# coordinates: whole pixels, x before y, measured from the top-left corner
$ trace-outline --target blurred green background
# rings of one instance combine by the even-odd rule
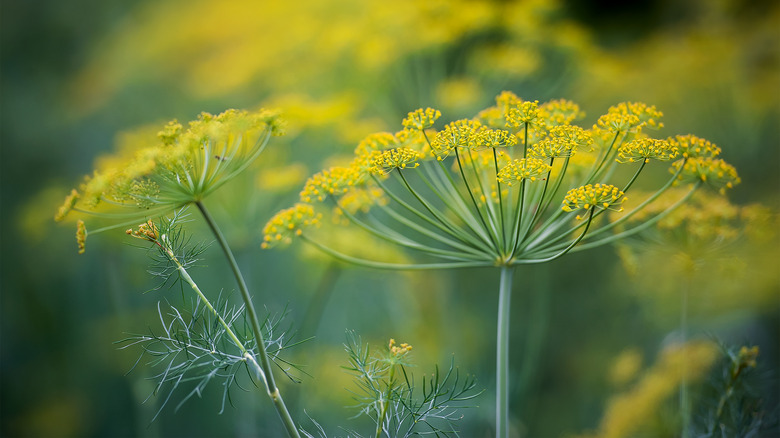
[[[55,224],[51,218],[66,194],[92,171],[94,161],[140,126],[160,126],[169,119],[192,120],[201,111],[218,112],[226,108],[280,107],[289,121],[289,135],[275,139],[254,168],[206,201],[230,239],[258,304],[274,315],[288,309],[285,321],[310,341],[290,352],[292,361],[306,365],[301,384],[282,383],[295,417],[304,420],[304,411],[338,435],[338,425],[371,430],[351,418],[349,380],[339,367],[346,364],[344,330],[353,329],[378,347],[392,337],[413,345],[419,375],[454,358],[462,371],[476,375],[485,391],[460,425],[464,436],[492,435],[497,273],[492,269],[425,273],[379,272],[338,265],[300,245],[269,251],[260,250],[262,226],[275,211],[294,202],[304,179],[334,156],[348,154],[362,137],[377,130],[396,130],[407,111],[426,106],[440,108],[448,120],[472,115],[505,89],[529,100],[572,99],[587,112],[583,127],[620,101],[643,101],[665,112],[663,136],[692,133],[718,144],[744,180],[729,196],[734,205],[760,203],[773,211],[768,229],[756,239],[739,238],[718,252],[696,256],[695,271],[676,269],[683,249],[641,247],[633,274],[612,247],[578,253],[546,265],[519,268],[515,276],[512,317],[512,433],[528,437],[575,436],[600,430],[610,397],[626,389],[610,382],[613,365],[629,351],[639,356],[638,376],[679,333],[680,285],[690,281],[689,337],[713,337],[731,345],[760,345],[757,389],[769,417],[777,415],[780,315],[780,262],[776,230],[780,183],[780,8],[776,2],[643,0],[639,2],[581,1],[380,2],[104,1],[2,1],[0,87],[2,314],[0,338],[0,435],[9,437],[100,436],[276,436],[282,432],[270,403],[260,393],[235,391],[235,405],[219,415],[221,391],[216,387],[175,411],[176,399],[152,422],[161,400],[151,396],[150,371],[140,366],[128,374],[139,351],[117,349],[113,341],[157,327],[156,303],[161,299],[182,300],[178,289],[155,291],[145,252],[129,245],[122,232],[93,235],[85,255],[77,255],[72,224]],[[193,274],[205,291],[234,290],[233,281],[214,247]],[[642,429],[629,436],[675,436],[673,395],[646,413]],[[192,235],[210,240],[204,226],[193,222]],[[777,436],[777,424],[765,428],[763,436]]]

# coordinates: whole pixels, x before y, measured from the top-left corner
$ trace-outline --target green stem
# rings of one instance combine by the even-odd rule
[[[526,259],[514,260],[513,264],[533,264],[549,262],[561,257],[570,251],[584,238],[593,220],[595,208],[595,206],[590,206],[588,219],[581,234],[565,248],[556,254],[545,258]]]
[[[179,261],[171,249],[161,245],[166,255],[176,266],[182,279],[187,283],[188,283],[208,309],[216,316],[220,324],[225,328],[226,332],[233,342],[239,349],[244,356],[248,351],[243,344],[235,334],[227,323],[216,310],[206,296],[202,292],[199,287],[191,277],[188,272]],[[265,379],[264,374],[260,368],[257,368],[264,380]]]
[[[387,391],[384,399],[380,400],[381,408],[381,412],[377,422],[377,426],[375,436],[375,438],[380,438],[383,428],[384,423],[386,418],[392,390],[393,388],[393,382],[395,369],[395,365],[391,365],[390,369],[389,380]]]
[[[449,174],[446,174],[447,178],[442,177],[442,167],[440,161],[438,166],[423,166],[424,171],[421,175],[421,179],[431,191],[437,195],[444,203],[448,209],[464,222],[470,231],[485,242],[489,242],[489,238],[484,233],[484,231],[477,222],[472,212],[469,208],[459,190],[453,184]],[[449,183],[449,187],[445,186]]]
[[[460,158],[459,153],[457,148],[455,148],[456,161],[463,181],[474,206],[476,212],[483,226],[485,231],[490,238],[491,243],[493,247],[497,249],[498,245],[494,238],[493,234],[490,233],[490,229],[487,224],[484,218],[477,202],[474,196],[463,169]]]
[[[455,260],[484,259],[483,255],[479,253],[473,248],[460,244],[447,238],[420,226],[419,225],[400,216],[393,209],[385,209],[388,215],[402,223],[406,226],[415,230],[442,243],[459,249],[462,252],[455,252],[443,249],[436,248],[417,243],[402,236],[386,226],[378,222],[375,226],[364,222],[356,217],[346,209],[342,208],[334,200],[334,207],[339,209],[350,221],[354,223],[367,232],[384,240],[395,243],[409,248]],[[469,258],[465,256],[464,252],[472,253]]]
[[[446,227],[447,231],[450,235],[459,239],[464,242],[470,241],[477,245],[479,244],[479,241],[474,240],[471,235],[460,227],[453,223],[441,212],[423,198],[409,183],[401,169],[398,169],[398,174],[402,181],[405,187],[424,208],[439,221],[442,225]]]
[[[514,230],[512,243],[510,247],[512,250],[509,256],[510,259],[516,254],[520,239],[520,233],[523,216],[525,189],[526,179],[524,178],[521,182],[518,195],[516,214],[512,226]]]
[[[499,234],[503,237],[502,241],[503,241],[504,246],[508,248],[509,243],[509,237],[506,231],[505,224],[503,201],[501,183],[498,178],[499,168],[496,148],[493,148],[494,167],[496,176],[496,185],[499,202],[499,217],[500,221],[499,225],[501,230]]]
[[[201,201],[195,201],[196,205],[202,214],[223,251],[236,279],[257,343],[260,359],[260,364],[266,376],[266,389],[290,437],[301,438],[297,429],[291,417],[273,377],[271,363],[267,353],[258,318],[249,291],[229,246],[226,240],[212,217]]]
[[[656,216],[633,228],[600,240],[587,243],[580,246],[576,251],[580,251],[612,242],[638,233],[656,224],[682,204],[688,200],[700,186],[702,182],[697,182],[685,196],[668,208]],[[617,223],[617,221],[603,228],[606,228]],[[600,229],[596,231],[602,231]]]
[[[522,237],[518,238],[518,243],[522,243],[528,235],[532,230],[537,217],[539,213],[547,208],[547,205],[544,205],[544,199],[549,183],[550,176],[552,172],[552,167],[554,163],[554,158],[550,158],[550,165],[551,169],[548,171],[543,188],[541,194],[537,203],[537,207],[534,211]],[[562,170],[565,171],[565,168]]]
[[[445,263],[413,263],[409,264],[382,262],[368,260],[350,256],[334,250],[302,234],[299,238],[313,245],[322,251],[338,260],[360,266],[377,269],[400,270],[418,270],[441,269],[480,267],[491,266],[492,263],[485,261],[443,262]]]
[[[480,173],[477,168],[476,163],[473,157],[471,149],[467,149],[472,170],[476,180],[481,195],[484,199],[484,203],[487,220],[490,226],[486,231],[488,232],[493,231],[493,239],[496,243],[496,252],[503,253],[503,247],[502,243],[503,239],[502,235],[502,231],[499,231],[495,208],[493,204],[492,197],[488,191],[486,191],[483,182],[482,182],[484,178],[480,177]]]
[[[682,376],[680,390],[680,403],[682,418],[682,425],[681,438],[690,438],[691,412],[691,406],[688,387],[688,370],[686,358],[684,357],[682,363]],[[692,281],[692,276],[690,272],[685,277],[685,281],[682,289],[680,331],[681,329],[681,345],[684,349],[687,341],[687,324],[688,302],[688,296]]]
[[[497,332],[496,373],[497,377],[496,388],[496,438],[508,438],[509,428],[509,352],[510,320],[510,308],[513,268],[505,265],[501,269],[499,291]]]

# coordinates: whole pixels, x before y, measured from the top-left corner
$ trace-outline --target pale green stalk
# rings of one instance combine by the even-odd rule
[[[688,370],[686,357],[682,361],[682,376],[680,388],[680,405],[682,417],[682,425],[681,438],[690,438],[691,414],[691,403],[689,395],[688,380]],[[688,296],[692,281],[692,273],[687,271],[681,295],[681,316],[680,321],[681,341],[680,343],[683,347],[687,341],[687,324],[688,302]]]
[[[188,272],[180,262],[171,249],[166,246],[161,246],[166,255],[176,266],[181,278],[188,283],[196,294],[204,304],[215,316],[226,331],[226,332],[235,345],[239,348],[245,361],[251,362],[256,372],[263,380],[267,385],[266,374],[256,361],[251,353],[247,349],[227,323],[216,310],[206,296],[202,292],[199,287],[191,277]],[[164,240],[162,244],[168,244]]]
[[[498,308],[496,372],[497,379],[496,386],[496,438],[508,438],[509,430],[509,363],[510,309],[513,268],[505,265],[501,267]]]

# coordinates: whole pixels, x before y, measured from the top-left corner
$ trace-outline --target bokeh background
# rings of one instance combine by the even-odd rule
[[[139,351],[118,349],[114,342],[131,333],[145,333],[157,326],[157,301],[181,299],[178,289],[155,291],[147,254],[130,245],[121,232],[91,236],[86,255],[76,255],[73,223],[55,224],[52,216],[66,194],[90,173],[95,159],[134,139],[133,133],[174,119],[191,120],[200,112],[263,106],[282,108],[289,123],[288,135],[275,140],[253,169],[206,201],[223,227],[262,309],[274,315],[288,310],[285,322],[307,342],[288,353],[293,361],[304,365],[301,383],[282,382],[295,417],[311,429],[306,413],[337,435],[345,435],[337,426],[371,430],[353,417],[343,344],[345,330],[353,329],[378,348],[391,337],[413,344],[419,375],[454,359],[463,373],[475,374],[485,391],[459,425],[465,437],[492,435],[497,273],[491,269],[416,273],[380,272],[340,265],[303,246],[261,251],[261,227],[275,211],[292,203],[305,178],[338,155],[349,154],[361,137],[378,130],[396,130],[407,111],[426,106],[440,108],[448,120],[474,115],[504,89],[530,100],[572,99],[586,111],[586,127],[611,105],[623,101],[643,101],[665,112],[663,135],[692,133],[717,143],[744,181],[728,195],[734,206],[764,205],[760,225],[750,217],[725,219],[737,235],[720,249],[691,255],[673,243],[600,249],[571,255],[550,264],[517,269],[512,312],[512,428],[517,437],[607,436],[610,402],[623,393],[638,397],[622,399],[636,425],[610,436],[677,436],[675,394],[670,390],[641,400],[642,377],[658,371],[665,350],[679,338],[681,290],[688,290],[688,338],[715,339],[730,346],[760,346],[755,392],[767,420],[760,436],[777,436],[780,300],[777,216],[780,187],[780,5],[775,1],[694,0],[592,1],[381,1],[365,0],[274,2],[188,0],[124,1],[2,1],[0,10],[1,208],[0,435],[21,437],[150,436],[276,436],[282,432],[269,401],[258,392],[235,391],[234,405],[220,415],[221,391],[216,388],[174,410],[178,397],[152,422],[162,400],[152,396],[151,372],[140,365],[128,374]],[[205,290],[230,292],[235,287],[214,247],[193,274]],[[191,234],[209,239],[204,227],[195,221]]]

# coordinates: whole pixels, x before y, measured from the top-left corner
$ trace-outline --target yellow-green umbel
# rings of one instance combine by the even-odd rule
[[[283,124],[277,112],[262,110],[254,112],[228,110],[218,115],[203,113],[185,128],[175,120],[169,123],[157,134],[157,138],[103,160],[100,166],[77,190],[73,190],[55,216],[60,221],[73,212],[109,221],[108,225],[92,233],[136,225],[141,231],[128,230],[131,236],[140,237],[158,245],[178,267],[181,275],[193,285],[193,291],[200,292],[161,236],[144,232],[153,227],[152,218],[158,218],[189,205],[195,205],[209,226],[221,248],[236,279],[257,346],[250,351],[244,351],[246,358],[258,364],[267,393],[273,402],[290,437],[298,437],[299,433],[289,413],[276,385],[259,322],[249,291],[225,238],[203,203],[204,199],[244,170],[260,156],[272,136],[283,134]],[[79,218],[77,237],[79,252],[83,254],[87,231],[84,221]],[[207,302],[204,294],[199,297]]]

